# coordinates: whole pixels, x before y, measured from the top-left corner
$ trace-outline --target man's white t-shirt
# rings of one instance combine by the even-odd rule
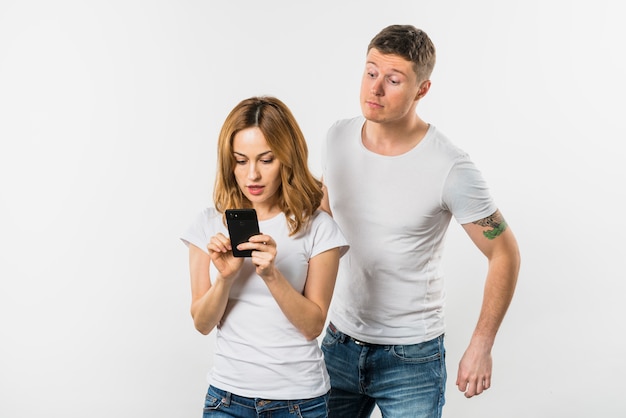
[[[286,400],[317,397],[326,393],[330,388],[329,379],[317,340],[308,341],[288,320],[282,312],[261,277],[257,275],[250,258],[246,258],[231,290],[225,314],[217,328],[214,364],[209,376],[209,383],[223,390],[245,397]],[[281,214],[271,219],[259,221],[260,231],[276,240],[277,250],[275,265],[298,292],[302,292],[306,281],[309,259],[323,252],[340,246],[342,256],[348,249],[346,241],[337,225],[329,215],[319,210],[312,217],[309,228],[290,238],[285,214]],[[196,220],[181,238],[186,245],[192,244],[208,253],[207,246],[211,237],[220,232],[228,236],[227,228],[223,224],[222,215],[212,208],[202,210]],[[213,281],[218,273],[211,262],[210,276]]]
[[[329,318],[339,330],[357,339],[376,344],[415,344],[433,339],[444,333],[444,277],[441,266],[444,240],[452,215],[461,225],[491,216],[497,209],[481,174],[465,153],[454,145],[432,125],[414,149],[398,156],[383,156],[366,149],[362,142],[361,133],[365,118],[357,117],[336,122],[329,130],[324,148],[323,175],[333,216],[350,244],[350,252],[342,258]]]

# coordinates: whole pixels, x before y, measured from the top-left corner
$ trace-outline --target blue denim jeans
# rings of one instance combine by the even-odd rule
[[[223,418],[227,417],[246,418],[295,418],[328,418],[328,394],[323,395],[315,398],[298,400],[268,400],[256,398],[249,398],[240,396],[224,391],[213,386],[209,386],[205,400],[203,418]]]
[[[329,418],[369,418],[376,404],[385,418],[440,418],[445,400],[446,373],[444,340],[443,335],[427,342],[413,345],[375,345],[360,342],[343,333],[330,324],[323,339],[322,344],[326,364],[331,380],[331,386],[329,406]]]

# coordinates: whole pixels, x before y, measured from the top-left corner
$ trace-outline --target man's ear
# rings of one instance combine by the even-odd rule
[[[422,98],[427,94],[429,90],[431,85],[431,81],[429,80],[424,80],[420,85],[419,89],[415,98],[415,100],[418,100]]]

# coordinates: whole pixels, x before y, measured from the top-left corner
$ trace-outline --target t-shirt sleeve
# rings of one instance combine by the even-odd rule
[[[445,184],[443,194],[443,201],[447,208],[453,215],[459,224],[464,224],[476,221],[491,215],[498,209],[490,193],[488,186],[481,173],[466,154],[458,159],[452,167]]]
[[[337,224],[330,215],[323,211],[318,210],[313,221],[314,236],[314,240],[311,254],[311,258],[328,250],[339,247],[341,257],[348,251],[349,246],[342,232]]]
[[[209,214],[206,209],[199,213],[193,223],[189,227],[181,236],[180,238],[185,245],[192,244],[208,254],[207,246],[210,240],[209,221]]]

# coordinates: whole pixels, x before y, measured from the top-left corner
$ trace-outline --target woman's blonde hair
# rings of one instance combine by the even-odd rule
[[[308,150],[305,138],[297,122],[288,107],[281,101],[275,97],[262,96],[242,100],[227,116],[219,135],[218,146],[217,171],[213,196],[216,209],[223,214],[227,208],[250,208],[252,204],[241,191],[235,179],[234,172],[236,162],[233,152],[233,140],[235,135],[242,130],[253,127],[260,128],[271,150],[280,163],[281,186],[278,190],[278,203],[286,218],[292,236],[303,228],[320,205],[323,196],[322,183],[312,175],[308,167]]]

